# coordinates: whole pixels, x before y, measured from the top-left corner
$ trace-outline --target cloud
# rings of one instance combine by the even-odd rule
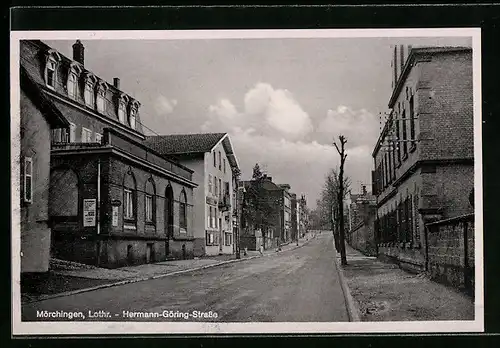
[[[348,141],[347,147],[355,147],[364,146],[373,147],[379,135],[379,121],[377,116],[364,109],[354,110],[347,106],[341,105],[334,109],[329,109],[324,117],[318,124],[315,133],[315,138],[324,143],[330,143],[341,134],[345,135]]]
[[[175,99],[169,99],[166,97],[162,95],[160,95],[156,100],[155,104],[155,108],[156,112],[160,115],[165,114],[169,114],[173,112],[177,104],[177,100]]]
[[[287,139],[299,139],[310,133],[313,129],[312,121],[309,116],[302,108],[289,91],[285,89],[274,89],[270,84],[264,83],[258,83],[246,93],[243,99],[243,110],[239,111],[231,101],[227,99],[221,99],[209,107],[209,118],[202,127],[203,130],[211,129],[215,128],[226,131],[235,127],[248,128],[253,128],[258,133],[273,136],[284,137]]]
[[[201,127],[203,132],[228,132],[232,140],[235,152],[241,167],[244,179],[249,179],[254,165],[258,163],[264,168],[276,183],[287,183],[291,185],[291,191],[297,194],[305,194],[310,197],[309,204],[313,207],[316,199],[320,194],[326,173],[339,165],[339,156],[332,144],[333,136],[343,132],[348,138],[346,173],[357,187],[358,182],[369,183],[371,176],[371,145],[373,116],[365,110],[354,111],[350,107],[342,105],[328,111],[326,116],[318,122],[318,128],[314,129],[312,120],[287,89],[274,89],[270,84],[258,83],[244,95],[243,104],[240,110],[229,99],[220,99],[208,108],[208,119]]]

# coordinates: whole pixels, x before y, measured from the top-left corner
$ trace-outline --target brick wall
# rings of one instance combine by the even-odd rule
[[[428,229],[428,266],[432,278],[438,281],[452,285],[460,289],[464,289],[469,291],[473,291],[474,277],[474,215],[472,214],[452,219],[445,220],[427,225]]]

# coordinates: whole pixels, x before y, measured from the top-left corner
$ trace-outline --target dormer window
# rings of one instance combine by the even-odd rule
[[[57,69],[58,65],[61,60],[61,57],[57,51],[51,49],[47,52],[46,56],[45,77],[46,86],[52,89],[55,89],[57,77]]]
[[[88,72],[87,72],[85,77],[84,84],[84,101],[86,106],[93,108],[95,108],[95,94],[94,89],[96,82],[96,78],[92,73]]]
[[[77,76],[75,72],[71,71],[69,73],[68,80],[67,84],[68,96],[73,99],[76,99],[77,93]]]
[[[82,70],[80,66],[76,63],[72,62],[69,67],[68,73],[67,86],[67,92],[69,97],[76,100],[78,95],[78,81]]]
[[[119,122],[123,124],[126,124],[126,117],[127,105],[129,100],[128,96],[122,93],[120,93],[118,97],[117,112]]]
[[[121,101],[119,102],[118,111],[118,118],[120,122],[120,123],[124,124],[125,122],[125,103]]]
[[[47,86],[53,88],[55,88],[56,68],[56,63],[53,59],[49,59],[47,66]]]
[[[134,129],[136,128],[136,110],[133,108],[131,108],[129,115],[129,123],[131,128]]]
[[[132,129],[136,129],[136,119],[139,106],[139,104],[136,100],[132,100],[130,107],[128,120],[129,124]]]
[[[98,85],[97,90],[96,103],[97,111],[100,113],[105,113],[106,109],[106,92],[108,88],[106,84],[107,83],[105,83],[101,81]]]
[[[93,107],[94,105],[94,97],[93,93],[94,93],[92,84],[88,81],[86,81],[85,85],[84,96],[85,104],[90,107]]]

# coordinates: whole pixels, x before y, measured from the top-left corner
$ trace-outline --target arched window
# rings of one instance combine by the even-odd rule
[[[187,228],[187,199],[186,194],[184,190],[181,191],[179,202],[179,224],[181,231],[182,232],[186,232]]]
[[[174,210],[173,206],[174,202],[174,196],[172,187],[170,184],[166,187],[165,192],[165,210],[164,214],[165,224],[165,231],[167,238],[170,238],[173,234],[173,230]]]
[[[137,197],[136,186],[136,181],[130,169],[125,175],[124,179],[123,188],[123,217],[125,221],[131,223],[135,223],[136,219],[136,201]]]
[[[152,178],[149,178],[146,183],[145,188],[145,222],[148,224],[156,224],[156,195],[154,182]]]
[[[58,168],[51,171],[50,177],[49,196],[49,215],[54,217],[63,216],[67,217],[70,216],[78,216],[79,210],[79,195],[78,182],[79,182],[77,174],[73,170],[66,168]]]

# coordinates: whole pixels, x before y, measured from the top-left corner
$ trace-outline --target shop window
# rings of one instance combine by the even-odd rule
[[[25,203],[32,203],[33,197],[33,162],[31,157],[25,157],[24,159],[23,186],[23,199]]]

